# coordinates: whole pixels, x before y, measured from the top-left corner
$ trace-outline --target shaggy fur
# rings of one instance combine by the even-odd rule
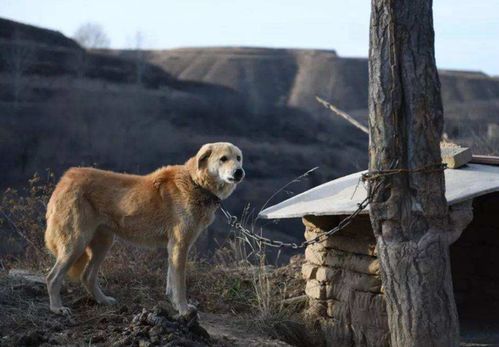
[[[229,143],[205,144],[194,157],[190,158],[184,165],[166,166],[146,176],[122,174],[90,168],[71,168],[63,176],[55,188],[47,208],[47,227],[45,235],[46,246],[56,257],[56,262],[46,278],[51,311],[60,314],[69,314],[70,310],[62,305],[60,294],[63,278],[66,273],[76,279],[80,279],[87,290],[99,303],[112,304],[116,302],[114,298],[104,295],[97,281],[99,267],[112,244],[115,235],[139,245],[168,247],[169,261],[166,292],[181,314],[187,314],[192,307],[187,303],[185,277],[185,269],[188,252],[200,233],[211,224],[220,201],[228,197],[243,178],[242,153],[237,147]]]

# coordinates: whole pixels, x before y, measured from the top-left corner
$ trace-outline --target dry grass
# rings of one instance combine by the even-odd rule
[[[472,149],[474,154],[489,155],[493,155],[495,156],[499,155],[499,138],[491,139],[487,139],[482,132],[481,134],[476,131],[471,131]]]
[[[304,308],[304,301],[286,305],[286,299],[302,296],[305,285],[300,273],[303,257],[294,258],[289,265],[277,268],[266,263],[265,250],[261,245],[246,239],[234,236],[231,240],[216,251],[214,259],[217,263],[199,262],[191,262],[189,290],[191,296],[199,300],[201,309],[208,312],[231,312],[235,318],[244,323],[248,328],[273,338],[282,340],[296,346],[309,346],[311,341],[319,347],[322,343],[322,338],[319,333],[315,333],[314,327],[310,327],[304,319],[302,312]]]
[[[249,328],[297,346],[309,346],[311,341],[319,347],[322,343],[322,336],[307,324],[302,313],[305,306],[303,301],[290,304],[288,299],[304,295],[305,283],[301,276],[302,256],[294,257],[288,265],[277,268],[269,264],[267,260],[267,253],[264,245],[243,235],[232,234],[232,238],[214,252],[215,270],[208,270],[206,274],[214,277],[201,283],[223,283],[224,288],[231,288],[226,292],[221,292],[217,287],[212,287],[212,293],[206,297],[218,298],[223,302],[230,300],[230,305],[232,312],[237,314],[238,318],[245,321]],[[257,234],[257,225],[248,207],[240,219],[243,226]]]
[[[5,242],[0,250],[0,259],[14,261],[22,263],[26,266],[35,265],[38,267],[48,266],[50,258],[45,250],[44,239],[46,207],[51,193],[55,186],[54,174],[49,170],[42,176],[37,173],[28,181],[28,185],[23,189],[19,190],[9,188],[3,194],[0,201],[0,229],[7,235],[3,235]],[[22,254],[4,254],[9,252],[7,251],[18,248],[22,249]]]

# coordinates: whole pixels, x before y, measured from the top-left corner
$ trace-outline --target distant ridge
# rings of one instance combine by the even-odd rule
[[[291,187],[294,194],[331,179],[367,168],[367,137],[347,122],[333,115],[315,100],[316,95],[346,111],[362,123],[367,125],[368,81],[368,59],[341,57],[332,50],[321,50],[245,47],[184,48],[136,52],[131,50],[84,50],[74,41],[57,32],[0,19],[0,165],[0,191],[7,186],[19,186],[35,173],[49,168],[59,174],[71,166],[94,165],[107,169],[139,173],[146,173],[166,164],[181,163],[204,143],[224,140],[234,142],[244,151],[247,179],[227,205],[234,213],[239,213],[248,204],[258,209],[265,200],[281,186],[313,167],[321,167],[309,179]],[[497,125],[499,110],[499,79],[479,72],[442,70],[440,74],[445,115],[445,131],[452,140],[465,145],[473,145],[481,151],[493,151],[499,149],[499,132]],[[20,45],[30,46],[30,58],[17,81],[12,75],[7,55]],[[296,240],[302,237],[301,227],[293,228],[282,224],[268,226],[277,239]],[[225,235],[226,227],[220,219],[210,232]],[[213,248],[214,236],[208,234],[204,246]]]

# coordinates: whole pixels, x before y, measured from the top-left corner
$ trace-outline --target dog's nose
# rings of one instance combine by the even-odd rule
[[[244,171],[241,169],[237,169],[234,173],[234,178],[238,181],[240,181],[242,178],[244,174]]]

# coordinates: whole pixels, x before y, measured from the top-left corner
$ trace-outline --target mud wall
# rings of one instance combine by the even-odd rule
[[[383,288],[380,276],[380,265],[377,256],[376,245],[368,215],[361,215],[345,229],[319,243],[307,247],[302,273],[306,281],[306,293],[309,300],[308,315],[319,323],[330,346],[388,346],[390,340]],[[496,270],[499,266],[499,192],[476,198],[473,203],[474,219],[464,231],[461,237],[450,248],[453,284],[462,333],[486,327],[499,325],[499,272]],[[334,227],[341,221],[342,216],[306,216],[303,220],[305,227],[305,238],[309,240]]]

